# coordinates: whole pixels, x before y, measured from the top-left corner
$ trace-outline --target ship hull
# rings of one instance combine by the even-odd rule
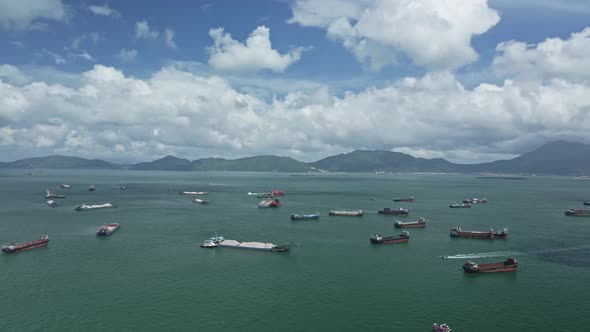
[[[362,217],[364,213],[360,212],[346,212],[330,211],[329,214],[331,216],[339,216],[358,217]]]
[[[28,245],[20,247],[18,247],[13,250],[2,249],[3,252],[6,253],[14,253],[26,251],[30,250],[47,246],[49,241],[45,241]]]
[[[416,224],[395,224],[393,225],[397,228],[423,228],[425,227],[425,223],[418,223]]]
[[[387,244],[400,243],[407,242],[409,241],[409,237],[398,237],[394,238],[385,238],[381,240],[379,240],[371,238],[370,241],[371,244]]]
[[[393,199],[394,202],[414,202],[414,199]]]
[[[485,232],[487,233],[481,233],[462,232],[458,233],[451,233],[451,237],[459,238],[480,239],[504,239],[508,238],[508,234],[498,234],[492,233],[492,234]]]

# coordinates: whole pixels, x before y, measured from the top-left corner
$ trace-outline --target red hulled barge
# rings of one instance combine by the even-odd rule
[[[41,235],[40,239],[24,243],[19,244],[13,243],[7,243],[3,245],[2,250],[5,253],[12,253],[24,251],[42,247],[47,246],[49,239],[47,235]]]
[[[460,227],[456,227],[451,229],[450,234],[451,237],[467,238],[476,239],[502,239],[508,237],[508,230],[504,229],[499,231],[494,231],[492,228],[488,231],[463,231]]]
[[[483,264],[477,264],[471,261],[467,261],[463,266],[464,272],[469,273],[485,273],[508,272],[514,272],[517,268],[517,262],[515,258],[509,257],[506,261],[502,262],[491,263]]]

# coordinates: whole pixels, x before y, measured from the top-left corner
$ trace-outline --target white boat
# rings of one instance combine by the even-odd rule
[[[283,245],[276,245],[271,243],[253,242],[241,242],[234,240],[222,240],[217,246],[229,248],[247,249],[264,251],[277,252],[285,252],[290,250],[289,246]]]
[[[79,205],[74,209],[77,211],[90,210],[94,209],[109,208],[113,208],[118,206],[115,204],[109,203],[105,203],[103,204],[94,204],[88,205],[90,204],[83,204]]]
[[[200,246],[200,247],[205,248],[214,248],[218,246],[218,244],[211,240],[205,240]]]
[[[207,192],[188,191],[182,191],[178,193],[181,195],[207,195]]]
[[[214,242],[215,244],[219,244],[220,242],[225,240],[226,239],[222,236],[218,236],[216,232],[215,235],[216,236],[211,237],[209,240]]]
[[[48,200],[47,199],[46,204],[51,207],[56,207],[60,205],[60,203],[54,200]]]
[[[211,203],[208,201],[203,200],[198,198],[194,198],[192,201],[199,204],[203,205],[207,205]]]
[[[252,196],[260,196],[268,194],[269,193],[263,192],[248,192],[247,195]]]
[[[70,189],[71,187],[70,185],[66,184],[62,184],[61,183],[60,188],[65,189]]]

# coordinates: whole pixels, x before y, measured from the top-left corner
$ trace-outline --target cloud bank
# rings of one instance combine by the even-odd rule
[[[10,0],[0,0],[0,28],[7,30],[18,30],[43,29],[47,25],[43,22],[48,20],[59,21],[64,21],[66,18],[66,10],[64,5],[61,0],[45,0],[41,1],[33,0],[20,0],[16,1]]]

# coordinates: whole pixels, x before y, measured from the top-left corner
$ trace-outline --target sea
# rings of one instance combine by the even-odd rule
[[[327,173],[309,174],[223,172],[185,172],[98,170],[33,170],[5,170],[0,170],[0,242],[27,242],[47,233],[51,240],[47,247],[14,254],[0,254],[0,331],[430,331],[433,322],[448,323],[454,331],[587,331],[590,324],[590,218],[564,216],[564,209],[583,208],[583,201],[590,200],[590,180],[571,177],[530,176],[525,179],[494,179],[458,174],[380,174]],[[198,244],[217,233],[228,239],[292,245],[289,253],[275,253],[226,248],[202,249]],[[371,234],[394,235],[402,232],[393,226],[395,220],[412,221],[422,217],[428,221],[425,229],[410,229],[410,242],[385,245],[370,245]],[[518,271],[513,273],[465,274],[460,267],[467,259],[479,263],[503,261],[510,255],[519,261]],[[509,239],[482,240],[450,238],[449,230],[457,225],[467,230],[509,229]],[[258,198],[246,194],[274,189],[286,191],[279,209],[257,209]],[[468,209],[450,209],[448,205],[472,197],[486,197],[489,203],[475,205]],[[44,197],[46,188],[67,196],[58,208],[47,207]],[[208,206],[196,204],[178,191],[207,191]],[[96,237],[97,228],[109,222],[120,222],[121,228],[109,237]],[[109,202],[118,204],[117,208],[75,212],[77,204],[99,204]],[[364,217],[339,217],[327,215],[333,209],[363,209]],[[380,215],[376,212],[385,207],[410,209],[408,217]],[[290,214],[320,212],[320,220],[290,221]],[[391,198],[414,196],[413,203],[393,202]],[[59,189],[61,183],[71,184],[71,189]],[[94,192],[87,191],[90,184],[97,185]]]

